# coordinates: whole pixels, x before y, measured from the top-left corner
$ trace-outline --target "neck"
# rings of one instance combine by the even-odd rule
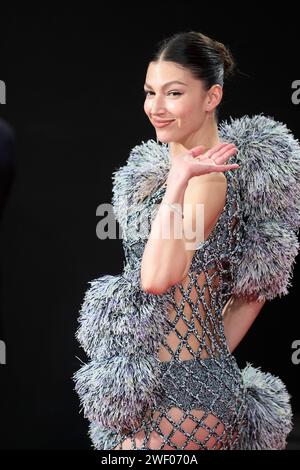
[[[204,152],[205,152],[221,142],[218,130],[218,126],[215,120],[211,118],[204,121],[203,125],[199,129],[193,133],[188,135],[183,141],[177,142],[169,142],[169,151],[170,161],[176,155],[181,154],[189,150],[198,145],[203,145],[205,148]]]

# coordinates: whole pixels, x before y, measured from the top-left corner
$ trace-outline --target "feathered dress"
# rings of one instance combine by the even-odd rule
[[[239,163],[240,169],[223,172],[227,180],[227,192],[224,208],[207,240],[197,246],[186,281],[172,286],[164,294],[156,295],[142,291],[140,283],[141,259],[153,221],[166,189],[166,181],[170,167],[169,146],[150,139],[133,148],[126,163],[113,173],[113,212],[121,228],[125,259],[123,272],[118,275],[105,275],[91,281],[81,307],[76,337],[89,359],[72,375],[84,414],[89,421],[89,434],[94,449],[159,449],[168,450],[285,449],[292,426],[291,396],[281,379],[248,363],[245,368],[240,369],[226,342],[222,311],[229,298],[233,295],[260,300],[286,295],[291,284],[294,262],[299,250],[298,234],[300,223],[300,145],[286,125],[260,114],[223,121],[218,127],[221,141],[234,143],[239,151],[226,163]]]

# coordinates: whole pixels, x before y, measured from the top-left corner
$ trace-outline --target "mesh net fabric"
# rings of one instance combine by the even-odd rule
[[[227,173],[227,194],[224,208],[207,240],[200,244],[193,258],[190,270],[184,282],[179,283],[171,287],[171,295],[172,301],[168,312],[169,334],[165,336],[158,353],[163,387],[163,395],[158,406],[147,411],[143,420],[135,429],[125,430],[121,433],[112,433],[110,449],[122,450],[137,449],[145,450],[150,449],[226,449],[233,448],[238,439],[240,426],[243,422],[245,396],[240,371],[233,356],[229,352],[224,334],[222,312],[229,295],[237,244],[236,239],[239,232],[235,231],[237,202],[232,175]],[[130,233],[141,214],[136,211],[129,215],[126,236],[123,242],[128,267],[134,268],[140,261],[144,246],[140,240],[136,240]],[[161,201],[165,190],[165,184],[142,203],[141,210],[155,214],[155,210]]]

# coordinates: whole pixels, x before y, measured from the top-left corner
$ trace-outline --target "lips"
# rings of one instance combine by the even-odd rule
[[[164,127],[168,125],[172,122],[174,122],[174,118],[173,120],[155,120],[154,118],[153,122],[155,127]]]

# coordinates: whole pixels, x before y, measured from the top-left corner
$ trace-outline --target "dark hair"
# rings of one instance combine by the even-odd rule
[[[158,42],[158,48],[150,60],[156,62],[161,60],[174,62],[190,70],[196,79],[200,79],[203,83],[206,90],[215,84],[219,84],[223,86],[224,80],[232,76],[236,66],[235,61],[229,48],[220,42],[199,32],[191,31],[186,32],[179,32]],[[218,118],[218,108],[220,105],[216,108],[216,115]]]

